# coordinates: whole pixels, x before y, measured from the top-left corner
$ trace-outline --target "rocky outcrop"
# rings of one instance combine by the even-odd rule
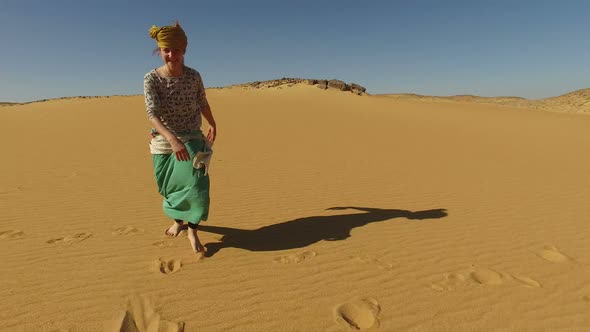
[[[355,83],[348,84],[343,81],[334,79],[331,80],[315,79],[287,78],[283,78],[279,79],[263,81],[258,81],[236,85],[233,86],[258,89],[267,88],[272,88],[285,86],[288,87],[297,84],[307,84],[316,86],[321,89],[334,89],[353,93],[359,95],[366,94],[366,89],[363,87]]]
[[[332,80],[328,81],[328,87],[331,88],[337,89],[343,91],[350,91],[350,86],[348,85],[343,81],[333,79],[335,80]]]
[[[347,91],[355,94],[360,95],[366,94],[366,88],[360,85],[353,83],[348,84],[341,80],[331,79],[333,80],[308,80],[310,84],[315,85],[319,88],[326,89],[330,88],[335,89],[342,91]]]
[[[352,92],[360,95],[366,93],[366,91],[365,87],[359,85],[354,83],[351,83],[351,90]]]
[[[258,89],[265,88],[271,88],[285,85],[286,86],[292,86],[299,83],[303,83],[303,80],[295,78],[281,78],[281,79],[262,81],[257,81],[236,85],[240,87],[245,87]]]
[[[326,80],[313,80],[317,82],[315,84],[318,86],[316,87],[323,89],[327,89],[328,87],[328,81]]]

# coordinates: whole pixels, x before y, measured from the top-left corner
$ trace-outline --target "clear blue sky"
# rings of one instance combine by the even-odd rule
[[[514,95],[530,98],[550,97],[590,86],[590,1],[574,0],[473,0],[351,1],[345,0],[251,1],[168,1],[0,0],[0,21],[2,25],[0,61],[0,101],[27,101],[66,96],[91,95],[141,94],[143,74],[160,65],[161,58],[150,55],[156,44],[147,33],[151,25],[168,25],[178,19],[190,38],[185,63],[200,71],[208,87],[285,77],[334,78],[363,85],[372,93],[415,93],[433,95],[473,94],[485,96]]]

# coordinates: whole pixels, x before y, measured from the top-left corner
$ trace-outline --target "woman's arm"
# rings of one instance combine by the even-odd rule
[[[211,109],[208,104],[206,106],[201,108],[201,113],[205,118],[209,124],[210,127],[209,127],[207,135],[207,139],[212,143],[215,141],[216,135],[217,134],[216,123],[212,113]]]
[[[172,148],[177,160],[182,161],[186,161],[190,160],[190,155],[185,146],[183,142],[178,139],[161,121],[158,117],[153,117],[149,119],[154,128],[161,135],[168,141]]]
[[[202,78],[198,72],[197,73],[196,85],[197,91],[197,102],[200,107],[200,111],[202,115],[206,119],[209,124],[209,128],[207,134],[207,139],[212,143],[214,142],[217,134],[216,124],[206,97],[206,92]]]

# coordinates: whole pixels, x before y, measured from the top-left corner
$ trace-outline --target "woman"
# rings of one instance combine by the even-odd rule
[[[188,237],[192,249],[198,253],[204,253],[204,248],[197,235],[197,224],[208,219],[209,205],[209,182],[207,157],[211,153],[210,148],[216,137],[216,124],[207,100],[203,83],[200,74],[195,70],[184,65],[184,57],[187,45],[187,37],[177,21],[173,26],[153,27],[149,31],[151,37],[157,41],[158,49],[154,52],[160,52],[164,65],[151,71],[144,76],[144,90],[147,113],[153,126],[150,147],[158,190],[164,198],[163,207],[165,214],[176,221],[164,233],[175,238],[184,227],[184,221],[188,222]],[[210,125],[206,137],[201,131],[201,114]]]

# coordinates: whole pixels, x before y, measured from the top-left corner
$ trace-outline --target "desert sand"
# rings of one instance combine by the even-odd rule
[[[208,97],[220,129],[210,170],[212,199],[210,219],[202,225],[200,236],[210,255],[200,260],[190,250],[185,233],[171,240],[162,234],[171,222],[163,214],[148,152],[149,128],[142,96],[83,99],[74,98],[0,107],[0,118],[5,136],[0,179],[0,331],[158,331],[320,331],[587,331],[590,327],[590,176],[590,116],[478,102],[359,95],[298,84],[293,86],[262,89],[229,88],[208,90]]]

